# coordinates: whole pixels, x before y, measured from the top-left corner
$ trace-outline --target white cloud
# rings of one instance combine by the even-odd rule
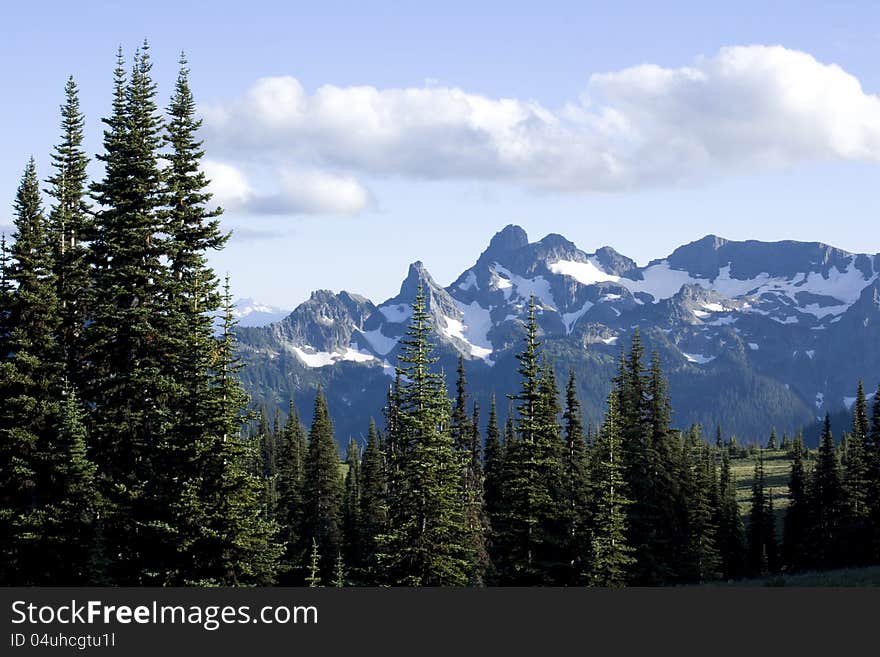
[[[261,78],[239,99],[203,108],[210,146],[230,158],[270,163],[278,172],[278,198],[303,211],[330,207],[334,213],[353,213],[369,205],[369,193],[352,177],[315,172],[323,167],[355,175],[390,175],[432,179],[500,180],[539,189],[573,192],[616,191],[639,187],[669,184],[732,172],[793,165],[807,161],[842,159],[880,160],[880,97],[863,91],[858,80],[837,66],[820,63],[808,54],[775,46],[726,47],[711,57],[699,57],[691,66],[672,68],[644,65],[591,76],[582,97],[554,111],[532,100],[493,98],[433,84],[421,88],[379,89],[368,86],[341,87],[326,85],[309,94],[294,77]],[[309,174],[288,175],[290,170],[312,170]],[[249,188],[232,184],[233,195]]]
[[[359,213],[371,204],[371,194],[353,177],[336,175],[323,171],[298,169],[282,166],[272,173],[277,182],[274,188],[256,190],[250,183],[244,172],[234,165],[213,160],[204,160],[203,168],[210,181],[209,189],[213,195],[213,201],[222,207],[237,211],[276,215],[293,214],[317,214],[350,215]]]
[[[241,171],[233,165],[206,159],[202,163],[202,168],[209,181],[208,191],[213,195],[212,201],[222,207],[237,208],[247,204],[254,196],[254,191]]]

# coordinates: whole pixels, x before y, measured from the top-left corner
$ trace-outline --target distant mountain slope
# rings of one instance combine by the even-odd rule
[[[420,261],[412,263],[397,295],[377,305],[357,294],[319,291],[285,318],[268,326],[240,329],[241,353],[248,365],[242,378],[256,400],[284,407],[292,396],[305,417],[309,417],[315,386],[322,385],[327,392],[340,441],[364,433],[369,417],[379,417],[418,285],[422,284],[436,334],[441,365],[453,374],[458,353],[466,356],[471,387],[485,409],[490,391],[497,394],[502,415],[506,412],[504,395],[516,389],[515,354],[520,346],[524,316],[530,295],[537,298],[542,341],[561,378],[571,369],[576,371],[587,417],[599,421],[619,350],[639,326],[649,349],[657,350],[668,375],[677,426],[700,422],[711,432],[717,423],[746,441],[764,435],[772,425],[783,432],[810,425],[827,410],[842,411],[860,376],[872,391],[880,375],[880,255],[854,254],[820,243],[731,241],[711,235],[675,250],[669,257],[641,266],[607,246],[589,254],[556,233],[530,243],[524,229],[511,225],[498,232],[473,265],[445,288],[435,282]]]

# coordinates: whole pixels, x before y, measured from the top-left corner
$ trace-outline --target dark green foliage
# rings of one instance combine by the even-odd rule
[[[869,517],[873,528],[872,547],[872,556],[875,561],[880,560],[880,385],[878,385],[873,402],[869,435],[866,445],[866,452],[868,456],[869,470]]]
[[[303,500],[303,520],[300,538],[307,545],[315,543],[321,556],[318,571],[322,580],[331,581],[336,559],[342,548],[342,518],[343,484],[339,456],[333,433],[333,429],[323,391],[319,388],[316,395],[313,418],[309,433],[309,442],[304,471]]]
[[[792,462],[789,483],[789,505],[785,515],[783,541],[783,560],[788,570],[796,572],[807,568],[810,564],[809,551],[811,504],[808,491],[808,476],[805,466],[804,457],[805,453],[802,438],[799,434],[794,440],[791,449]]]
[[[776,565],[776,555],[775,522],[772,512],[772,494],[768,495],[765,484],[764,461],[763,449],[759,449],[755,465],[751,504],[748,519],[748,567],[753,576],[762,576],[775,571]]]
[[[277,463],[277,508],[275,518],[279,526],[279,539],[284,546],[284,551],[280,581],[285,584],[296,580],[298,575],[301,581],[301,573],[297,572],[304,556],[299,551],[301,544],[299,532],[302,523],[304,471],[307,451],[306,433],[291,399],[288,415],[282,430],[278,444]]]
[[[841,529],[844,498],[839,461],[830,426],[830,416],[826,413],[825,423],[822,438],[818,449],[812,484],[813,516],[812,524],[813,532],[812,542],[814,562],[828,568],[840,565],[842,548],[841,541]]]
[[[162,180],[158,162],[163,126],[155,101],[156,88],[150,76],[152,67],[146,44],[138,52],[127,84],[121,58],[116,73],[113,109],[104,138],[104,154],[98,156],[105,166],[104,179],[92,188],[99,207],[90,251],[94,288],[86,337],[89,369],[84,394],[92,408],[90,423],[103,492],[108,502],[107,539],[115,581],[133,584],[163,583],[176,566],[173,520],[169,515],[172,503],[181,496],[169,462],[177,443],[170,435],[173,424],[171,401],[179,384],[172,380],[173,335],[162,307],[167,301],[168,272],[163,262]]]
[[[463,498],[461,457],[455,451],[450,429],[450,404],[441,374],[430,370],[434,361],[429,334],[431,330],[423,291],[420,285],[413,307],[412,319],[404,339],[398,367],[398,383],[390,401],[395,406],[389,414],[396,422],[389,432],[393,447],[386,452],[391,473],[388,506],[388,531],[379,537],[378,560],[390,584],[423,586],[462,585],[468,583],[473,556],[470,551]]]
[[[870,523],[870,483],[871,465],[868,451],[869,435],[869,417],[863,382],[859,380],[856,399],[853,405],[853,422],[852,431],[847,442],[846,466],[843,481],[843,490],[844,500],[842,538],[845,548],[843,557],[848,565],[864,565],[870,562],[872,530]]]
[[[266,585],[275,582],[283,547],[277,540],[278,527],[265,513],[263,501],[263,479],[253,472],[253,464],[258,458],[258,444],[242,435],[243,411],[248,401],[237,376],[242,365],[236,356],[234,309],[227,280],[224,291],[221,334],[213,351],[210,386],[212,392],[205,411],[209,421],[201,440],[197,443],[192,468],[194,474],[183,483],[181,498],[171,505],[180,537],[175,544],[182,564],[180,573],[170,573],[181,584],[233,586]]]
[[[719,482],[719,493],[718,530],[717,537],[719,550],[721,558],[721,574],[726,579],[736,579],[744,575],[745,563],[745,532],[736,497],[736,482],[731,469],[730,458],[726,450],[722,455],[722,461]]]
[[[622,445],[620,426],[621,419],[616,406],[618,397],[613,394],[609,397],[607,414],[596,443],[595,471],[593,475],[595,495],[594,528],[592,533],[591,552],[590,583],[595,586],[620,587],[627,583],[630,570],[633,564],[632,549],[627,542],[627,511],[631,504],[623,475]]]
[[[360,492],[357,535],[357,550],[360,556],[359,570],[354,573],[364,584],[374,584],[380,581],[380,573],[376,558],[379,537],[387,531],[388,511],[385,460],[377,433],[375,423],[371,420],[366,444],[360,466]]]
[[[491,395],[490,409],[484,451],[484,501],[487,515],[490,525],[494,531],[499,517],[502,501],[502,494],[501,487],[502,483],[503,455],[500,432],[498,421],[495,395]]]
[[[558,409],[557,393],[550,368],[540,368],[535,301],[533,297],[530,302],[524,350],[516,356],[520,363],[520,392],[511,399],[517,402],[516,436],[505,441],[502,494],[504,502],[499,531],[496,536],[496,565],[501,583],[528,585],[555,583],[564,577],[561,550],[564,532],[560,502],[562,487],[561,456],[562,446],[556,416]]]
[[[90,275],[87,259],[87,249],[84,239],[89,234],[90,210],[86,197],[88,159],[82,145],[83,140],[84,118],[81,112],[77,85],[70,76],[65,87],[65,102],[61,107],[61,141],[52,154],[54,173],[47,181],[49,185],[47,192],[54,199],[49,216],[51,242],[58,303],[58,344],[68,379],[77,386],[82,385],[83,332],[87,315],[87,307],[90,288]]]
[[[693,582],[703,582],[715,579],[720,575],[721,560],[717,544],[717,491],[712,489],[717,485],[715,461],[707,445],[703,445],[699,458],[692,467],[691,486],[687,495],[688,527],[687,549],[684,558],[684,567],[679,575],[683,580]]]
[[[350,568],[359,568],[361,560],[359,534],[360,521],[359,517],[361,490],[362,486],[360,468],[361,457],[359,448],[356,440],[351,438],[348,445],[346,455],[346,469],[342,505],[342,516],[343,548],[339,555],[338,562],[344,561]]]
[[[68,386],[65,391],[53,432],[42,452],[41,470],[43,474],[41,496],[45,501],[41,509],[41,531],[35,547],[34,562],[38,563],[43,575],[41,579],[43,584],[57,586],[82,586],[101,582],[104,557],[97,530],[102,503],[95,487],[95,465],[89,461],[87,453],[87,435],[79,402],[73,390]]]
[[[577,584],[583,582],[588,573],[591,554],[591,524],[589,462],[584,434],[580,403],[578,399],[575,375],[572,370],[569,375],[566,391],[565,411],[563,416],[565,437],[565,446],[562,458],[563,496],[563,512],[565,537],[563,558],[569,569],[566,584]]]
[[[60,353],[55,338],[57,330],[57,296],[46,220],[43,214],[35,164],[32,158],[26,168],[15,198],[15,240],[11,249],[12,261],[5,267],[7,279],[15,290],[7,290],[9,334],[4,341],[4,352],[0,361],[0,449],[0,582],[7,584],[39,584],[42,566],[35,546],[44,532],[45,515],[42,506],[48,502],[43,489],[45,482],[44,462],[49,456],[46,452],[53,437],[61,393]]]

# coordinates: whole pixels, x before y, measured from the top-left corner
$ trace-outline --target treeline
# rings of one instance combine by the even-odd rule
[[[560,391],[553,365],[541,352],[534,299],[530,302],[518,372],[518,392],[507,399],[507,421],[499,427],[497,400],[484,410],[471,401],[462,358],[452,397],[433,354],[431,320],[420,288],[382,416],[368,425],[366,445],[351,441],[342,463],[324,395],[318,389],[311,424],[304,428],[292,403],[287,417],[253,417],[237,377],[234,319],[227,285],[223,292],[204,255],[226,243],[200,169],[202,150],[185,60],[166,111],[160,112],[146,43],[127,72],[120,52],[115,73],[113,107],[104,132],[102,180],[88,183],[76,84],[68,82],[62,113],[62,139],[52,156],[53,174],[46,181],[51,207],[44,211],[35,163],[29,161],[16,196],[14,242],[0,254],[0,583],[31,585],[384,585],[419,586],[548,585],[573,586],[672,585],[877,561],[880,544],[880,396],[875,399],[871,422],[861,385],[851,434],[838,449],[829,429],[813,459],[798,439],[784,441],[793,454],[790,500],[781,547],[763,469],[763,449],[757,452],[751,508],[744,523],[736,495],[730,443],[707,444],[698,425],[683,432],[670,427],[671,405],[657,353],[647,359],[638,330],[620,359],[602,426],[585,428],[573,373]]]
[[[719,428],[711,447],[698,425],[683,432],[671,428],[667,385],[655,353],[647,366],[638,330],[627,353],[622,354],[602,426],[584,429],[573,373],[560,395],[552,365],[542,357],[532,302],[520,362],[519,392],[510,398],[507,424],[500,426],[494,397],[484,423],[480,408],[469,400],[464,362],[460,358],[455,392],[450,400],[441,371],[433,371],[428,321],[420,292],[394,384],[390,388],[381,432],[371,420],[365,446],[350,440],[344,466],[337,459],[325,397],[318,390],[313,424],[307,433],[293,408],[285,423],[277,416],[272,429],[265,413],[251,434],[262,446],[267,508],[285,530],[288,543],[283,581],[290,584],[419,585],[674,585],[870,563],[880,561],[877,489],[880,471],[880,402],[875,402],[871,427],[862,385],[854,405],[854,431],[836,448],[829,431],[816,454],[805,451],[801,437],[769,435],[767,450],[786,450],[792,461],[791,502],[780,534],[764,471],[765,448],[740,448],[734,438],[724,441]],[[732,460],[755,456],[751,501],[738,504]]]

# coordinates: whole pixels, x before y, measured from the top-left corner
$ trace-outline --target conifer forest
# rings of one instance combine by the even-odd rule
[[[4,237],[0,250],[0,582],[8,586],[663,586],[707,583],[880,564],[880,395],[860,382],[848,432],[834,437],[828,417],[818,449],[808,449],[800,436],[779,435],[769,425],[764,436],[736,440],[714,427],[672,427],[672,400],[658,355],[647,352],[637,329],[623,346],[601,423],[584,421],[575,373],[559,370],[542,350],[534,299],[521,329],[517,391],[480,408],[468,384],[468,361],[459,358],[455,389],[449,391],[435,355],[431,323],[420,287],[384,406],[360,420],[367,441],[352,440],[341,454],[326,397],[316,389],[312,422],[304,424],[291,401],[289,413],[260,411],[241,386],[231,288],[208,265],[208,254],[227,243],[201,167],[200,125],[184,56],[169,97],[153,81],[150,48],[146,42],[127,60],[120,48],[113,76],[112,111],[103,121],[100,179],[90,181],[78,87],[72,77],[63,90],[58,144],[46,160],[25,162],[13,209],[14,234]],[[786,458],[784,490],[775,489],[765,469],[770,454]],[[746,468],[752,488],[746,500],[736,495]]]

